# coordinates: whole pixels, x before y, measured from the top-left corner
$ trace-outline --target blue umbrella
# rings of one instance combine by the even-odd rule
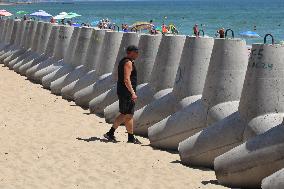
[[[71,25],[74,27],[80,27],[82,25],[75,23]]]
[[[43,18],[49,18],[53,16],[51,15],[46,12],[42,10],[38,10],[40,11],[35,12],[29,15],[32,16]]]
[[[242,32],[241,31],[240,36],[247,38],[257,38],[261,36],[255,32],[251,31],[245,31],[247,32]]]

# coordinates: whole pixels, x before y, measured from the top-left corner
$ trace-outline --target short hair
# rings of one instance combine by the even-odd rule
[[[130,52],[134,51],[138,52],[138,50],[139,50],[137,46],[133,45],[131,45],[127,47],[126,52]]]

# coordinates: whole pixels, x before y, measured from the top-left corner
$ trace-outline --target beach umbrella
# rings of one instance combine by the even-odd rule
[[[81,27],[81,25],[77,23],[72,24],[73,27]]]
[[[21,15],[25,15],[30,14],[26,11],[19,11],[15,13]]]
[[[38,10],[40,11],[35,12],[29,15],[32,16],[43,18],[48,18],[53,16],[51,15],[46,12],[42,10]]]
[[[71,12],[69,13],[65,16],[65,19],[71,19],[77,17],[78,17],[82,16],[76,13]]]
[[[250,38],[257,38],[261,36],[255,32],[251,31],[244,31],[246,32],[241,32],[240,35],[241,37]]]
[[[58,16],[57,14],[54,18],[54,19],[59,20],[61,20],[65,18],[66,15],[67,17],[68,13],[64,12],[61,12],[61,14],[60,12]]]
[[[148,22],[138,22],[134,23],[131,27],[130,25],[130,28],[134,28],[138,30],[147,30],[151,28],[151,24]]]
[[[14,15],[9,12],[5,10],[0,10],[0,16],[6,16],[4,17],[8,16],[7,17]]]

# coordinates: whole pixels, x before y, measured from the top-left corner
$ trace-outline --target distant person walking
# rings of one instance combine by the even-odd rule
[[[199,35],[199,31],[198,24],[195,24],[193,28],[193,32],[196,37],[200,36]]]
[[[127,56],[120,61],[118,67],[117,93],[119,101],[119,110],[120,114],[115,120],[113,125],[109,131],[103,136],[110,141],[116,141],[114,134],[116,129],[123,123],[125,124],[128,135],[128,143],[140,144],[140,141],[134,137],[133,130],[133,116],[134,112],[135,102],[137,98],[136,94],[137,78],[137,73],[134,61],[138,56],[138,47],[134,46],[129,46],[126,50]]]

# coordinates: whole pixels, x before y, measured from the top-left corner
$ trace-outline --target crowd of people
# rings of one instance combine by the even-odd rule
[[[179,33],[175,25],[173,24],[166,25],[164,22],[161,26],[162,27],[156,26],[153,22],[153,20],[150,20],[142,29],[138,26],[129,26],[128,24],[124,23],[121,25],[121,30],[124,32],[128,32],[133,31],[135,32],[145,30],[143,31],[147,31],[151,34],[177,34]],[[96,26],[100,29],[108,29],[113,30],[120,29],[116,24],[112,22],[107,18],[105,19],[100,20]],[[50,19],[50,23],[58,23],[64,25],[68,25],[73,26],[75,25],[80,26],[91,27],[91,24],[87,23],[83,23],[79,24],[73,23],[72,20],[67,20],[63,19],[59,21],[55,20],[53,17]],[[193,27],[193,35],[197,37],[204,35],[204,26],[206,25],[201,24],[201,29],[199,29],[199,25],[195,24]],[[225,28],[221,28],[216,31],[215,36],[221,38],[225,38]],[[25,15],[21,18],[24,20],[35,20],[33,17],[29,18],[29,17]],[[254,26],[254,31],[256,30],[256,26]],[[18,18],[16,17],[16,19],[20,19]]]
[[[204,27],[203,29],[204,25],[202,23],[201,25],[201,29],[199,29],[198,24],[195,24],[193,28],[193,32],[194,36],[199,37],[202,31],[204,35]],[[224,38],[225,38],[225,28],[221,28],[217,30],[215,36],[215,37]]]

